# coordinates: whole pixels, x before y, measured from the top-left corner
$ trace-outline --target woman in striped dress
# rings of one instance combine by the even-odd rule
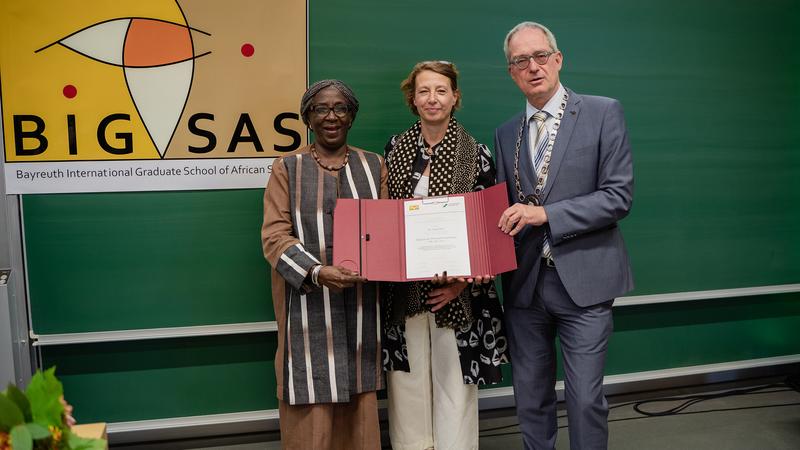
[[[386,170],[382,156],[347,145],[347,134],[358,112],[358,102],[350,88],[339,80],[322,80],[309,87],[301,102],[301,113],[304,123],[314,132],[315,142],[292,155],[281,158],[275,162],[264,196],[264,218],[261,235],[264,254],[272,268],[272,294],[278,328],[278,347],[275,360],[282,446],[286,449],[380,449],[376,391],[383,387],[377,285],[344,268],[332,265],[333,212],[337,198],[387,198]]]

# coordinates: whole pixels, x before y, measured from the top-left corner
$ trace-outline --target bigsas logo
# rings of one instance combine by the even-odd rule
[[[263,187],[272,159],[305,146],[305,129],[298,114],[299,100],[307,83],[307,2],[266,2],[258,0],[175,0],[122,1],[92,0],[48,2],[4,0],[0,8],[0,75],[7,186],[10,192],[60,192],[98,190],[148,190],[154,185],[137,186],[137,181],[156,181],[155,189],[246,187],[240,182],[221,182],[222,178],[243,175]],[[202,177],[212,177],[210,184],[203,185]],[[84,187],[69,187],[76,182]]]

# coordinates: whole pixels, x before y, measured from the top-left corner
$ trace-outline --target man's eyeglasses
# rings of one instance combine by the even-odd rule
[[[558,52],[554,51],[546,52],[548,51],[541,51],[535,53],[531,55],[521,55],[516,57],[509,61],[509,65],[514,65],[518,69],[522,70],[528,68],[530,64],[531,59],[537,64],[541,66],[547,64],[549,57]]]
[[[311,111],[321,118],[326,117],[333,110],[334,115],[340,118],[346,116],[350,109],[347,104],[336,104],[332,107],[325,105],[316,105],[311,107]]]

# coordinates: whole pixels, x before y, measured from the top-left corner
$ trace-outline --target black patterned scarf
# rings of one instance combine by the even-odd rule
[[[454,118],[451,118],[442,142],[436,146],[436,151],[430,158],[429,196],[436,196],[472,192],[480,169],[477,143]],[[387,152],[388,184],[390,198],[396,199],[412,198],[414,190],[426,165],[421,136],[421,125],[418,120],[412,127],[401,134],[393,141],[391,151]],[[384,292],[384,316],[387,324],[396,325],[404,324],[405,318],[430,310],[425,301],[428,294],[435,286],[429,281],[389,284]],[[471,324],[473,317],[469,289],[465,289],[457,299],[450,302],[435,313],[436,326],[457,329]]]

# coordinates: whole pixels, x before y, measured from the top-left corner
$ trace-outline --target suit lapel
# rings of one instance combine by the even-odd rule
[[[568,89],[569,97],[565,111],[564,116],[561,121],[559,130],[552,150],[548,176],[543,195],[542,204],[546,201],[557,177],[560,166],[568,149],[568,145],[575,127],[580,111],[580,105],[581,99],[579,95]]]

